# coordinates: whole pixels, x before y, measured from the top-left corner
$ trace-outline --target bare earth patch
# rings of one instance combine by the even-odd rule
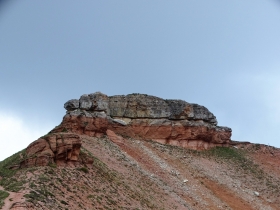
[[[15,210],[28,209],[86,209],[122,209],[197,210],[205,209],[214,210],[246,209],[251,210],[275,210],[280,209],[279,191],[280,187],[279,162],[278,150],[263,150],[259,151],[248,148],[239,148],[219,149],[201,152],[185,149],[180,147],[160,144],[152,141],[145,141],[138,139],[111,135],[98,138],[81,135],[82,143],[81,153],[93,157],[93,165],[76,166],[72,165],[62,167],[53,165],[21,169],[13,176],[19,181],[26,181],[18,192],[9,192],[10,196],[5,199],[5,206],[1,209],[11,209]],[[0,189],[6,190],[2,186]]]

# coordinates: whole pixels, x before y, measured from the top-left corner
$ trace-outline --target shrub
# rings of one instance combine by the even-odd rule
[[[63,128],[61,132],[67,132],[69,131],[65,128]]]
[[[82,171],[85,173],[88,173],[89,172],[88,168],[84,167],[80,167],[82,168],[78,168],[77,170]]]
[[[61,200],[61,203],[65,205],[68,205],[68,203],[63,200]]]
[[[57,168],[57,167],[56,163],[52,162],[49,162],[48,166],[52,167],[53,168]]]

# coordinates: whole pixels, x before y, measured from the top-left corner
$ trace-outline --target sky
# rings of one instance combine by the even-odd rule
[[[68,99],[78,99],[81,95],[100,91],[108,95],[117,95],[133,93],[143,93],[167,99],[180,99],[205,106],[217,117],[219,125],[232,128],[232,140],[266,144],[280,148],[280,82],[280,0],[237,0],[233,1],[217,0],[178,0],[174,1],[156,0],[115,1],[111,0],[98,1],[94,0],[50,0],[46,1],[30,0],[0,0],[0,161],[28,146],[31,142],[44,135],[61,122],[65,112],[63,105]]]

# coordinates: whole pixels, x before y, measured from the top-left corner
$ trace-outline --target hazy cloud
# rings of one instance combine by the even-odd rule
[[[0,128],[1,138],[0,143],[1,141],[0,154],[0,161],[25,148],[33,141],[50,131],[50,127],[47,126],[38,128],[38,126],[27,125],[23,122],[28,120],[26,119],[24,120],[19,118],[12,114],[6,114],[2,112],[0,112]]]

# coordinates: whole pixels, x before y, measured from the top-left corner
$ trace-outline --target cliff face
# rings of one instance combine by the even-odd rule
[[[65,131],[99,137],[106,134],[107,129],[111,130],[117,134],[128,137],[141,139],[152,140],[162,143],[174,145],[199,150],[207,149],[217,146],[225,146],[230,145],[231,129],[226,127],[217,126],[217,122],[216,118],[206,107],[186,102],[182,100],[165,100],[157,97],[144,94],[131,94],[127,95],[109,96],[98,92],[92,94],[82,95],[79,100],[73,99],[66,102],[64,106],[67,112],[63,119],[62,123],[52,131],[53,133]]]

